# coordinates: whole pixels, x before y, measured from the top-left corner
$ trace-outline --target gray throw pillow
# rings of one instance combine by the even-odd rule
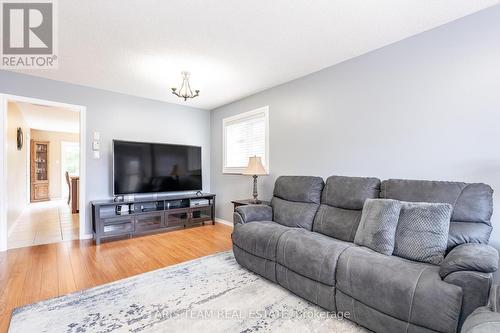
[[[365,246],[373,250],[386,255],[390,255],[393,253],[395,241],[395,235],[401,208],[401,202],[397,200],[385,199],[365,199],[360,222],[355,236],[354,243],[358,245]]]
[[[443,261],[447,245],[452,206],[446,203],[424,203],[402,202],[400,217],[396,232],[395,246],[393,254],[400,257],[416,261],[430,263],[438,265]]]

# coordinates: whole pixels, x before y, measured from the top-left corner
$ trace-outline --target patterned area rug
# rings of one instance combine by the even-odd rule
[[[239,266],[234,259],[232,252],[224,252],[129,278],[86,290],[15,309],[10,324],[9,333],[42,332],[114,332],[277,332],[315,332],[360,333],[368,331],[346,319],[311,304],[279,286]]]

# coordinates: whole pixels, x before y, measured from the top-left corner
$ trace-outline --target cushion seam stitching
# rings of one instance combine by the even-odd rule
[[[410,308],[408,318],[408,322],[406,330],[407,333],[411,322],[413,307],[414,299],[417,287],[420,279],[424,271],[425,271],[429,268],[425,268],[423,269],[422,269],[418,277],[413,291],[411,300],[410,304]]]

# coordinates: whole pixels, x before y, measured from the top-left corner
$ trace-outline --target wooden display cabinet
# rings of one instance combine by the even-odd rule
[[[30,180],[31,184],[30,189],[30,194],[31,202],[48,201],[49,199],[49,142],[31,140],[30,167],[31,165]]]

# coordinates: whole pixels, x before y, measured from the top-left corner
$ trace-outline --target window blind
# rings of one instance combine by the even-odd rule
[[[230,172],[241,173],[247,166],[249,157],[256,155],[261,157],[263,164],[267,165],[266,161],[269,156],[266,156],[267,140],[267,133],[266,129],[267,123],[267,108],[259,112],[247,114],[243,114],[239,116],[228,118],[224,123],[224,150],[225,152],[223,170],[225,172]]]

